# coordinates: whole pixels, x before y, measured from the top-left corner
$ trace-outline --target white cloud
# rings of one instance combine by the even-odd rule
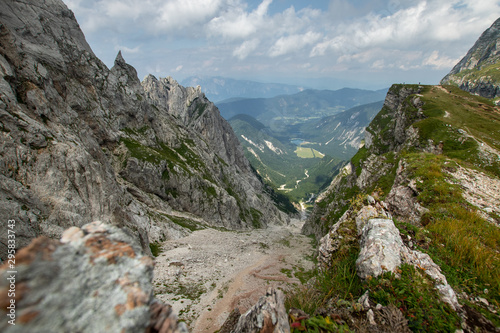
[[[297,10],[282,0],[253,0],[251,5],[249,0],[64,0],[74,12],[95,52],[101,57],[105,51],[107,60],[111,65],[116,55],[114,46],[118,44],[123,53],[138,54],[132,58],[143,63],[133,63],[141,74],[149,70],[212,75],[216,73],[241,77],[239,73],[246,72],[257,78],[260,72],[267,77],[284,73],[298,75],[333,75],[340,71],[395,72],[419,68],[432,73],[450,68],[463,56],[479,36],[500,14],[500,0],[410,0],[331,0],[327,11],[314,8],[315,2],[311,1]],[[180,62],[185,67],[175,69]]]
[[[307,33],[298,35],[299,34],[279,38],[269,51],[269,56],[274,57],[279,56],[300,50],[306,46],[314,43],[321,38],[321,34],[316,32],[308,31]]]
[[[160,29],[170,30],[175,29],[193,26],[196,26],[200,23],[205,23],[215,15],[220,9],[223,4],[223,0],[170,0],[161,5],[158,11],[160,16],[156,18],[155,22]]]
[[[263,2],[253,11],[249,13],[245,11],[246,8],[240,6],[232,7],[228,7],[226,11],[222,12],[219,16],[215,17],[209,22],[207,26],[210,34],[216,36],[222,36],[231,39],[239,39],[248,37],[266,25],[267,12],[272,0],[263,0]]]
[[[233,56],[237,57],[241,60],[245,59],[251,53],[255,50],[256,50],[260,42],[257,38],[246,41],[243,43],[233,51]]]
[[[421,63],[423,64],[421,65],[434,67],[436,69],[444,69],[451,68],[456,64],[457,64],[460,59],[452,59],[446,56],[440,56],[439,51],[434,51]]]

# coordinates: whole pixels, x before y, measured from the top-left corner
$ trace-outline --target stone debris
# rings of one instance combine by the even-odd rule
[[[457,165],[455,172],[448,172],[453,178],[453,182],[457,183],[462,187],[464,199],[465,199],[470,203],[482,210],[486,213],[490,213],[494,212],[500,215],[500,180],[497,178],[493,178],[481,172],[471,169],[467,169]],[[488,216],[484,216],[488,219]]]
[[[42,236],[32,241],[30,245],[20,250],[16,256],[16,311],[17,319],[15,327],[6,323],[5,314],[0,322],[0,331],[7,333],[26,332],[118,332],[183,333],[188,331],[183,323],[178,323],[176,315],[172,312],[171,307],[154,299],[152,282],[154,261],[145,254],[133,236],[114,226],[100,222],[94,222],[79,228],[73,227],[64,232],[61,241],[53,240]],[[0,269],[0,290],[7,288],[8,267],[6,262]],[[1,292],[0,297],[7,298],[7,293]],[[0,299],[0,304],[5,304],[5,299]]]

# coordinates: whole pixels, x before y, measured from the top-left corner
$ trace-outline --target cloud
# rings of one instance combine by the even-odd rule
[[[229,7],[218,16],[213,18],[207,25],[210,34],[214,36],[220,36],[231,39],[239,39],[248,37],[265,25],[267,16],[268,8],[272,1],[273,0],[263,0],[263,2],[253,11],[249,13],[245,11],[246,8],[239,6]]]
[[[164,2],[162,1],[159,3],[163,3],[158,10],[159,14],[155,21],[159,29],[170,31],[170,30],[188,27],[192,26],[196,26],[200,23],[205,23],[215,15],[216,15],[224,3],[222,0],[173,0]]]
[[[304,34],[299,34],[283,37],[277,40],[268,53],[271,57],[275,57],[290,53],[301,49],[306,46],[314,43],[321,38],[321,34],[310,31]]]
[[[445,69],[450,68],[457,64],[460,59],[452,59],[446,56],[440,56],[439,51],[433,51],[422,63],[422,65],[426,66],[430,66],[436,69]]]
[[[314,1],[300,2],[300,10],[291,5],[299,1],[266,0],[64,0],[74,12],[90,44],[102,59],[111,65],[116,55],[114,45],[130,56],[141,75],[150,70],[175,72],[179,75],[193,74],[218,75],[241,77],[240,73],[248,73],[255,78],[259,76],[288,75],[320,76],[351,72],[393,73],[418,69],[432,73],[450,68],[463,56],[479,36],[500,14],[500,0],[329,0],[330,6],[314,7],[319,3]],[[174,68],[180,63],[185,65],[181,68]]]
[[[136,48],[130,48],[125,46],[119,45],[117,45],[114,47],[115,51],[120,51],[120,50],[124,52],[125,53],[134,54],[139,53],[141,52],[140,47],[141,46],[134,47]]]
[[[246,41],[243,43],[233,51],[233,56],[235,56],[241,60],[245,59],[251,53],[255,50],[256,50],[260,43],[259,38],[258,40],[257,38]]]

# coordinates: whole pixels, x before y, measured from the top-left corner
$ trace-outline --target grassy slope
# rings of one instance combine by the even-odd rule
[[[418,249],[429,254],[442,269],[449,282],[458,293],[464,292],[472,298],[483,297],[498,311],[500,303],[500,230],[476,213],[477,209],[465,201],[462,196],[463,189],[450,182],[447,170],[451,171],[458,165],[480,171],[492,177],[500,178],[500,164],[498,160],[485,159],[479,149],[482,142],[500,151],[500,113],[490,100],[475,96],[451,86],[441,87],[427,86],[421,91],[425,118],[414,123],[420,134],[419,144],[422,148],[431,141],[435,146],[442,146],[443,154],[437,155],[426,153],[416,147],[396,153],[387,150],[376,137],[373,147],[360,149],[351,161],[358,177],[364,160],[375,150],[382,152],[382,156],[396,165],[401,158],[408,163],[409,178],[418,179],[417,186],[419,193],[417,200],[431,211],[423,216],[423,225],[417,226],[395,221],[402,234],[409,235],[415,240]],[[367,289],[371,290],[374,299],[383,304],[394,304],[402,310],[414,331],[454,331],[459,325],[458,318],[446,307],[436,303],[436,291],[429,287],[422,274],[409,267],[402,267],[402,280],[394,279],[391,275],[363,282],[355,275],[355,262],[359,249],[356,242],[346,235],[357,235],[353,224],[350,230],[344,230],[344,247],[333,261],[331,270],[323,273],[316,272],[318,278],[311,289],[296,292],[289,299],[289,306],[302,306],[310,311],[332,304],[332,299],[339,304],[341,297],[353,302]],[[335,202],[345,202],[344,208],[321,218],[329,225],[333,224],[346,209],[362,201],[365,194],[370,194],[376,190],[383,199],[388,193],[394,180],[396,170],[392,167],[378,182],[366,189],[344,186],[337,194],[324,200],[323,205]],[[378,138],[387,136],[390,119],[385,118],[383,109],[372,123],[371,128],[379,127]],[[473,306],[499,327],[500,318],[476,302],[460,299],[461,303]],[[432,305],[432,320],[428,320],[430,311],[420,311]],[[408,107],[408,114],[415,112]],[[474,136],[476,140],[463,134]],[[394,86],[395,91],[401,87]]]

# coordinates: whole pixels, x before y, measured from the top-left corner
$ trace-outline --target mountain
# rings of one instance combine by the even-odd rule
[[[466,91],[488,98],[493,98],[500,97],[500,75],[498,74],[500,69],[500,48],[499,44],[500,34],[500,19],[497,19],[480,37],[462,60],[442,79],[441,84],[452,84],[457,86]]]
[[[383,101],[358,106],[332,116],[322,118],[318,121],[304,123],[300,128],[301,137],[309,143],[305,146],[316,149],[326,154],[345,160],[350,159],[357,151],[362,144],[364,137],[365,128],[380,110],[383,105]]]
[[[16,220],[16,248],[23,247],[40,234],[59,239],[64,229],[100,220],[123,228],[137,237],[146,253],[150,253],[149,244],[184,235],[194,229],[208,225],[234,229],[261,227],[274,223],[286,223],[287,217],[276,208],[264,186],[252,169],[231,127],[220,115],[214,104],[198,88],[185,88],[172,79],[149,76],[141,83],[134,68],[126,63],[119,52],[112,69],[108,69],[92,52],[71,11],[59,0],[37,2],[1,1],[0,74],[0,217],[1,221]],[[6,232],[0,238],[1,259],[6,259],[8,236]]]
[[[238,115],[228,120],[245,150],[245,155],[264,181],[274,186],[278,191],[286,194],[295,201],[299,201],[316,193],[331,177],[335,171],[335,166],[340,164],[340,159],[318,153],[317,158],[302,158],[298,152],[299,147],[288,140],[283,142],[276,138],[271,130],[251,116],[245,115]],[[300,148],[308,151],[313,152],[310,148]]]
[[[226,120],[238,114],[244,114],[252,116],[276,132],[288,132],[287,126],[293,125],[313,119],[318,119],[336,114],[356,106],[383,100],[387,91],[386,89],[375,91],[346,88],[334,91],[328,90],[307,90],[291,95],[284,95],[271,98],[245,99],[235,99],[218,102],[217,105],[222,115]]]
[[[241,98],[268,98],[280,95],[289,94],[293,94],[302,91],[304,88],[298,86],[274,83],[264,83],[246,80],[240,80],[222,77],[211,77],[193,76],[181,81],[182,85],[195,87],[200,85],[202,90],[211,101],[216,102],[238,97]]]
[[[319,262],[326,273],[342,270],[353,273],[343,282],[339,282],[337,293],[349,295],[356,299],[368,290],[370,299],[382,304],[399,304],[410,328],[415,331],[452,331],[461,326],[476,331],[483,329],[489,331],[500,323],[495,312],[498,308],[500,285],[499,277],[500,221],[500,132],[500,114],[492,101],[449,86],[393,85],[388,93],[382,109],[366,129],[365,144],[335,177],[326,191],[319,196],[312,213],[303,228],[303,233],[315,235],[319,242]],[[441,307],[431,314],[420,312],[420,305],[409,300],[419,296],[427,309]],[[401,277],[394,281],[391,272]],[[481,325],[474,320],[481,317]],[[479,297],[486,302],[475,301]]]
[[[318,192],[325,182],[330,180],[342,160],[350,159],[354,155],[361,144],[364,137],[365,128],[381,108],[384,102],[375,102],[350,109],[332,116],[310,121],[290,127],[292,134],[287,137],[281,133],[274,133],[273,130],[249,115],[241,114],[228,120],[245,150],[245,155],[253,166],[265,181],[284,191],[293,201],[299,201]],[[306,158],[310,152],[312,158]]]

